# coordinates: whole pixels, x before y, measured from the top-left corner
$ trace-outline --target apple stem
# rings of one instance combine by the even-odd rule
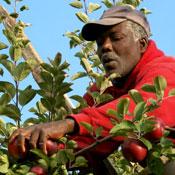
[[[166,129],[170,131],[174,131],[175,133],[175,128],[169,127],[170,126],[165,126],[165,130]]]

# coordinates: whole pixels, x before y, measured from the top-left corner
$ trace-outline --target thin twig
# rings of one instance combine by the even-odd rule
[[[88,15],[87,4],[86,5],[86,0],[83,0],[84,4],[85,11],[86,15]]]
[[[107,136],[99,140],[98,140],[90,145],[76,152],[75,151],[75,156],[79,155],[93,148],[99,144],[108,140],[109,140],[115,136],[111,135],[108,135],[110,136]]]

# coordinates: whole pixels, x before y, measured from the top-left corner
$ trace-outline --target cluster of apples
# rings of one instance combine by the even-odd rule
[[[26,146],[26,151],[24,152],[20,152],[18,148],[18,144],[17,139],[14,139],[13,141],[8,144],[8,151],[11,156],[17,160],[25,159],[27,156],[28,151],[27,147],[27,143],[25,146]],[[51,140],[47,140],[46,145],[47,152],[48,156],[50,156],[57,152],[58,150],[66,148],[64,147],[66,146],[62,143],[58,143]],[[37,175],[47,175],[47,170],[41,166],[40,165],[37,165],[33,166],[30,170],[30,172],[35,173]]]
[[[16,159],[17,160],[21,159],[25,159],[27,155],[28,151],[27,146],[27,142],[25,146],[26,148],[25,152],[23,152],[19,151],[18,146],[18,144],[17,139],[14,139],[13,141],[8,144],[8,149],[9,155]],[[51,140],[47,140],[46,143],[46,148],[48,156],[50,156],[57,152],[58,150],[63,149],[64,149],[65,145],[62,143],[58,143]]]
[[[141,162],[146,158],[148,151],[146,147],[140,140],[132,138],[127,138],[123,143],[121,149],[122,147],[122,152],[124,157],[129,161],[136,162]],[[158,140],[164,135],[165,127],[162,121],[157,119],[156,118],[154,125],[153,130],[145,135],[145,138],[151,141]],[[8,151],[10,155],[14,158],[18,160],[21,159],[25,159],[27,155],[27,149],[26,150],[25,152],[21,153],[18,148],[17,141],[18,140],[14,139],[15,140],[8,144]],[[64,149],[65,145],[61,143],[57,143],[51,140],[47,140],[46,145],[47,152],[49,156],[52,155],[61,149]],[[33,166],[30,171],[31,172],[35,173],[37,175],[45,175],[47,174],[45,169],[42,167],[38,165],[34,166]],[[27,144],[26,147],[27,148]]]
[[[122,152],[124,157],[129,161],[134,162],[141,162],[146,158],[148,151],[146,146],[140,140],[132,138],[127,138],[123,143],[121,149],[122,147]],[[149,140],[151,141],[160,140],[160,138],[164,135],[165,127],[165,126],[161,120],[157,119],[156,118],[153,128],[153,130],[145,135],[144,137]]]

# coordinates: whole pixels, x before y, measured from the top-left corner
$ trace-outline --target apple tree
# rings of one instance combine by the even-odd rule
[[[41,123],[64,119],[69,113],[77,113],[87,105],[83,98],[78,95],[74,95],[69,98],[78,101],[77,107],[73,108],[67,95],[71,90],[72,83],[67,81],[69,63],[62,59],[61,53],[57,53],[53,59],[49,59],[47,63],[42,60],[35,50],[24,32],[25,28],[30,26],[28,24],[20,20],[20,15],[30,8],[26,5],[19,5],[23,0],[4,0],[8,5],[13,7],[14,11],[8,13],[1,5],[0,8],[0,21],[3,27],[2,31],[2,35],[6,38],[6,42],[0,41],[0,73],[2,77],[2,81],[0,81],[0,115],[8,117],[11,121],[5,121],[0,117],[0,174],[13,175],[36,174],[44,175],[48,174],[53,175],[57,175],[78,174],[82,167],[87,167],[88,162],[81,154],[93,148],[100,143],[119,135],[125,138],[118,150],[117,150],[106,159],[117,174],[150,174],[161,175],[166,171],[165,166],[174,160],[174,154],[173,143],[167,137],[170,131],[175,129],[164,126],[163,122],[155,119],[154,116],[148,116],[147,112],[151,111],[159,107],[164,97],[164,91],[166,87],[166,79],[161,76],[155,77],[153,84],[149,85],[145,85],[141,88],[146,92],[155,93],[157,99],[149,99],[145,102],[140,93],[136,90],[131,90],[128,92],[131,98],[136,104],[134,111],[130,112],[128,111],[130,100],[126,98],[121,99],[115,110],[109,109],[107,115],[111,116],[111,121],[113,125],[108,136],[100,139],[103,128],[99,127],[95,131],[90,124],[84,122],[80,123],[89,131],[96,142],[81,150],[77,151],[77,143],[66,136],[57,140],[47,140],[47,147],[48,155],[45,155],[41,150],[37,149],[29,150],[27,140],[26,141],[26,147],[28,151],[21,153],[18,152],[18,146],[15,140],[9,144],[8,141],[11,134],[15,129]],[[105,89],[112,85],[110,80],[120,75],[114,73],[109,77],[104,76],[104,70],[96,53],[96,46],[95,42],[87,42],[82,38],[80,30],[76,30],[71,32],[67,32],[63,35],[68,38],[70,42],[69,48],[79,47],[79,51],[75,53],[75,57],[79,58],[83,72],[78,72],[72,76],[72,80],[88,77],[91,86],[95,81],[100,91],[91,93],[96,105],[109,101],[113,98],[110,94],[104,94]],[[118,1],[104,0],[94,3],[83,0],[74,0],[68,4],[77,11],[74,16],[81,22],[86,23],[90,20],[91,15],[104,8],[109,8],[115,5],[121,5],[126,4],[134,8],[138,7],[142,0],[124,0]],[[36,105],[31,105],[29,111],[36,117],[30,117],[23,121],[22,118],[23,109],[37,97]],[[20,85],[29,77],[31,73],[39,88],[35,89],[28,83],[25,87]],[[134,116],[133,120],[127,122],[124,118],[125,114]],[[140,9],[143,13],[147,14],[151,12],[146,9]],[[169,93],[170,97],[175,94],[175,90],[173,88]],[[5,77],[6,73],[11,77],[9,82]]]

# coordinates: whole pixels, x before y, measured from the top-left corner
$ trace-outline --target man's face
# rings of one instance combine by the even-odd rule
[[[119,73],[122,77],[128,74],[135,66],[138,62],[141,56],[140,45],[140,43],[138,39],[136,40],[133,33],[129,27],[127,25],[127,21],[121,23],[111,27],[104,32],[98,37],[97,42],[98,49],[97,52],[104,67],[107,74],[108,75],[109,75],[113,73]]]

